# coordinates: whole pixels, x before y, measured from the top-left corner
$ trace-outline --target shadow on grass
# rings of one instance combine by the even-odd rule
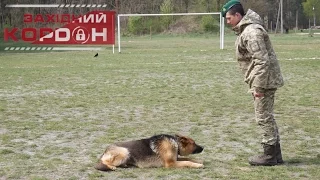
[[[285,165],[293,166],[306,165],[320,165],[320,154],[315,155],[314,157],[302,157],[287,159],[285,159]]]

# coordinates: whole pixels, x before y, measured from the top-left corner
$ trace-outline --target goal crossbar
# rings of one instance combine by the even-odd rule
[[[118,38],[118,47],[119,53],[121,52],[121,48],[120,29],[120,17],[137,16],[176,16],[193,15],[219,15],[220,17],[220,49],[224,49],[224,20],[220,12],[211,12],[207,13],[179,13],[161,14],[118,14],[117,18],[117,22]]]

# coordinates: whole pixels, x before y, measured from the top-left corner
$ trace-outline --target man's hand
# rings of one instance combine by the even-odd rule
[[[257,98],[261,97],[264,97],[264,93],[262,93],[254,92],[253,95],[255,97],[259,97]]]
[[[254,88],[253,96],[258,98],[263,97],[264,97],[264,92],[263,94],[264,90],[261,88]]]

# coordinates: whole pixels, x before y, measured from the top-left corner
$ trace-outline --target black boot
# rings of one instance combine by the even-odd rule
[[[277,165],[276,150],[276,145],[270,145],[264,144],[263,146],[264,150],[264,154],[255,156],[249,158],[249,163],[250,165],[261,166],[272,166]]]
[[[283,164],[284,162],[282,158],[281,147],[279,142],[277,143],[276,144],[276,154],[277,164]]]

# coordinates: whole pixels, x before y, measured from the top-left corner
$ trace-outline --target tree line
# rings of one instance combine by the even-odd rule
[[[27,26],[22,23],[23,15],[27,13],[32,14],[84,14],[89,11],[94,10],[113,10],[120,14],[131,14],[180,13],[205,12],[219,12],[221,8],[228,0],[0,0],[0,29]],[[215,31],[219,19],[217,16],[207,17],[186,18],[181,16],[177,17],[169,17],[165,16],[161,18],[159,17],[150,18],[142,17],[134,17],[125,18],[121,23],[122,28],[134,34],[149,32],[152,26],[153,31],[158,32],[166,31],[171,28],[175,27],[179,27],[179,24],[187,24],[180,19],[184,19],[190,24],[200,24],[202,30]],[[320,17],[320,0],[283,0],[283,23],[286,29],[305,29],[311,26],[318,24]],[[246,9],[250,8],[260,14],[264,21],[267,29],[274,30],[277,24],[280,24],[279,14],[280,0],[240,0]],[[107,7],[99,8],[92,8],[88,7],[76,8],[67,7],[63,8],[9,8],[5,6],[8,4],[105,4]]]

